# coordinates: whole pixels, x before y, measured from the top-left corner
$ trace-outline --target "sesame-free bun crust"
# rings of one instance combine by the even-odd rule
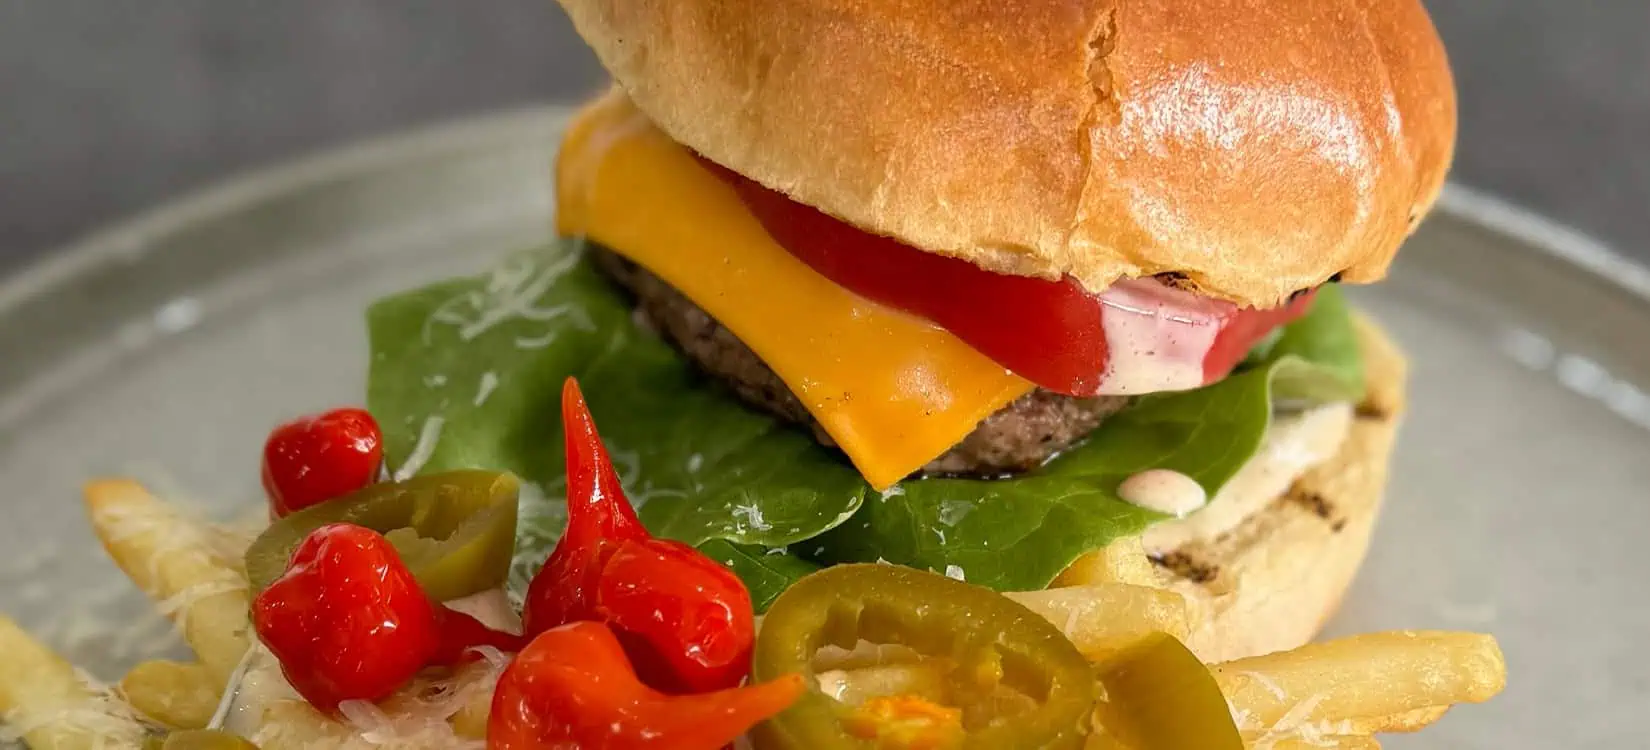
[[[1441,43],[1419,0],[1023,0],[560,0],[578,29],[638,107],[672,137],[725,166],[862,228],[1002,272],[1075,279],[1095,291],[1121,278],[1175,272],[1203,294],[1268,307],[1339,272],[1352,283],[1379,279],[1408,231],[1435,200],[1452,154],[1456,123],[1453,85]]]
[[[1351,428],[1337,455],[1300,476],[1285,493],[1235,528],[1216,537],[1193,540],[1179,546],[1167,557],[1172,571],[1179,573],[1173,586],[1189,596],[1199,620],[1187,644],[1207,663],[1296,648],[1315,636],[1339,606],[1365,556],[1381,504],[1394,438],[1405,401],[1406,361],[1390,339],[1368,319],[1358,319],[1369,393],[1357,407]]]

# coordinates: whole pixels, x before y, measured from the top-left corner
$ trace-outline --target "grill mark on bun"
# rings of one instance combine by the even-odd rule
[[[1196,584],[1207,584],[1212,582],[1219,576],[1220,570],[1218,566],[1210,562],[1197,560],[1193,555],[1183,551],[1173,551],[1161,555],[1150,557],[1155,564],[1168,570],[1179,577]]]
[[[1330,520],[1335,514],[1335,509],[1328,499],[1320,493],[1308,490],[1302,487],[1298,483],[1287,491],[1286,497],[1296,504],[1302,506],[1321,519]]]
[[[1354,414],[1356,418],[1365,420],[1382,421],[1389,419],[1391,415],[1382,405],[1366,400],[1358,404],[1355,409]]]

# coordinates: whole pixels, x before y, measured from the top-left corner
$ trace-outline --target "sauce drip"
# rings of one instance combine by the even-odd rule
[[[1203,487],[1190,477],[1182,473],[1166,469],[1150,469],[1131,475],[1118,486],[1118,495],[1127,502],[1151,510],[1179,517],[1183,517],[1207,505],[1208,496]]]

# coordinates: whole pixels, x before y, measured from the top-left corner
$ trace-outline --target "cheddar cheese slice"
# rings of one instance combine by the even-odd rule
[[[657,129],[621,95],[613,93],[579,113],[564,140],[557,165],[558,229],[563,235],[586,236],[661,276],[739,337],[785,382],[874,487],[885,489],[955,445],[987,416],[1034,387],[947,332],[927,322],[857,296],[809,268],[773,240],[728,185],[702,166],[690,152]]]

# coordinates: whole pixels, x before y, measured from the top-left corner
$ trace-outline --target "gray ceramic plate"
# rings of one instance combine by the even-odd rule
[[[549,169],[561,115],[546,109],[503,116],[372,145],[242,180],[105,233],[0,286],[0,552],[0,606],[95,670],[109,674],[147,652],[168,648],[168,636],[102,557],[81,518],[76,486],[95,472],[124,471],[167,483],[219,510],[257,507],[257,454],[267,427],[285,415],[362,399],[365,339],[361,311],[368,300],[420,282],[480,269],[494,256],[549,236]],[[1388,742],[1402,748],[1622,748],[1650,734],[1650,597],[1643,579],[1650,565],[1650,307],[1650,275],[1571,235],[1464,191],[1454,191],[1403,254],[1390,282],[1355,293],[1405,342],[1415,360],[1412,409],[1372,558],[1332,629],[1336,633],[1410,627],[1485,629],[1500,635],[1512,670],[1509,690],[1493,704],[1460,709],[1427,733]]]

